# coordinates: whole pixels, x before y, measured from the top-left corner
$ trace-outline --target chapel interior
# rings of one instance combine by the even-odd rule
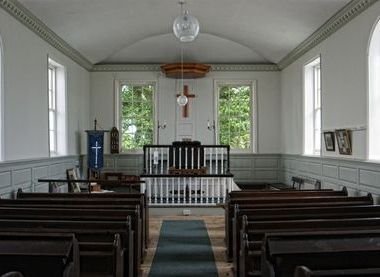
[[[337,276],[380,276],[380,44],[380,2],[375,0],[185,0],[75,0],[0,0],[0,277],[78,277],[247,276],[280,277]]]

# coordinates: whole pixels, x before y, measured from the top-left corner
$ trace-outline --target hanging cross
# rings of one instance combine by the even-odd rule
[[[98,166],[98,154],[99,150],[103,147],[99,146],[98,145],[98,141],[96,141],[95,146],[91,147],[91,148],[95,150],[95,168],[99,167]]]
[[[188,85],[184,85],[184,94],[188,99],[189,101],[190,99],[191,98],[195,98],[195,94],[189,94],[188,87]],[[189,102],[188,100],[187,104],[182,107],[182,116],[185,118],[189,117],[188,116],[188,108]],[[177,94],[176,97],[180,96],[180,94]]]

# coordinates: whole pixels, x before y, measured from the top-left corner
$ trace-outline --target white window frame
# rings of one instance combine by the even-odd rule
[[[0,37],[0,161],[4,161],[4,148],[5,150],[4,143],[4,120],[3,122],[4,116],[4,68],[3,63],[4,65],[4,51],[3,44],[1,36]]]
[[[220,144],[219,135],[219,117],[218,113],[219,109],[219,86],[226,85],[247,85],[251,87],[250,107],[251,111],[250,118],[250,143],[251,147],[247,149],[230,149],[231,153],[257,153],[257,128],[258,124],[257,107],[257,80],[235,80],[227,79],[225,80],[214,80],[214,100],[215,98],[214,107],[215,129],[215,138],[216,144]]]
[[[158,100],[158,81],[149,79],[145,80],[121,80],[114,80],[114,84],[115,90],[114,94],[115,112],[114,120],[117,127],[120,133],[119,140],[120,149],[121,153],[136,154],[142,154],[144,149],[123,149],[121,143],[122,136],[121,131],[121,117],[122,103],[120,95],[121,91],[121,86],[126,84],[135,85],[152,85],[154,88],[153,97],[152,102],[153,100],[153,144],[157,143],[157,120],[158,116],[157,112]]]
[[[47,68],[47,76],[48,80],[47,85],[48,97],[48,151],[50,157],[67,155],[67,114],[66,109],[67,111],[66,78],[66,70],[64,66],[56,61],[48,57]],[[55,109],[50,109],[49,74],[49,68],[53,70],[55,74],[54,78],[55,84],[52,86],[55,91]],[[55,115],[55,130],[53,130],[55,138],[55,148],[50,151],[50,133],[51,129],[50,124],[50,111],[53,111]]]
[[[321,58],[319,55],[304,65],[303,70],[303,120],[304,131],[303,140],[303,154],[306,155],[320,156],[322,151],[321,133],[322,117],[322,93],[321,88],[322,84],[321,79]],[[317,119],[318,112],[320,116],[319,119],[320,126],[317,126],[318,118]]]
[[[380,71],[380,18],[378,18],[373,26],[368,45],[368,101],[367,105],[368,115],[368,124],[367,147],[367,159],[373,161],[380,162],[380,149],[379,145],[380,133],[380,112],[379,108],[380,104],[380,95],[379,91],[380,87],[380,79],[378,75]]]
[[[53,65],[53,64],[49,62],[48,69],[48,102],[49,102],[48,106],[49,122],[48,126],[49,138],[49,149],[50,155],[56,155],[58,154],[57,137],[57,113],[58,115],[57,108],[57,85],[56,81],[57,77],[57,67]],[[54,116],[54,120],[51,120],[51,114],[55,115]],[[49,123],[53,122],[54,127],[52,128],[51,124]],[[52,146],[52,141],[54,141],[54,146]],[[53,135],[53,140],[52,138]]]

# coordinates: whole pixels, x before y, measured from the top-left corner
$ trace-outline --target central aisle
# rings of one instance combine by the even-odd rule
[[[180,276],[193,276],[214,277],[218,276],[213,253],[209,237],[203,220],[164,220],[161,228],[159,240],[157,248],[149,275],[149,277]]]
[[[151,239],[149,245],[148,253],[142,267],[142,277],[173,276],[232,276],[231,264],[226,262],[225,257],[224,232],[224,216],[158,216],[150,218]],[[181,266],[179,262],[183,262],[189,258],[189,264],[192,268],[192,272],[188,274],[181,271],[177,267],[187,268],[188,265]],[[160,249],[164,249],[162,258],[155,257],[155,251],[159,255]],[[161,242],[166,236],[167,243],[167,247],[163,248]],[[161,267],[154,263],[162,261]],[[165,231],[169,227],[169,232]],[[196,253],[188,252],[192,250]],[[164,232],[168,234],[163,236]]]

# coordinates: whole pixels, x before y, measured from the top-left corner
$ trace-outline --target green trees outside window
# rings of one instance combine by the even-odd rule
[[[131,150],[142,149],[145,144],[153,144],[153,134],[154,98],[154,84],[141,84],[137,85],[131,84],[122,84],[120,92],[121,106],[120,124],[121,136],[121,144],[122,150]]]
[[[231,149],[239,149],[246,150],[251,148],[252,139],[251,138],[251,118],[252,113],[251,108],[251,99],[252,93],[251,91],[252,85],[236,85],[232,84],[230,85],[219,85],[218,88],[219,98],[218,109],[219,143],[222,144],[230,145]]]

